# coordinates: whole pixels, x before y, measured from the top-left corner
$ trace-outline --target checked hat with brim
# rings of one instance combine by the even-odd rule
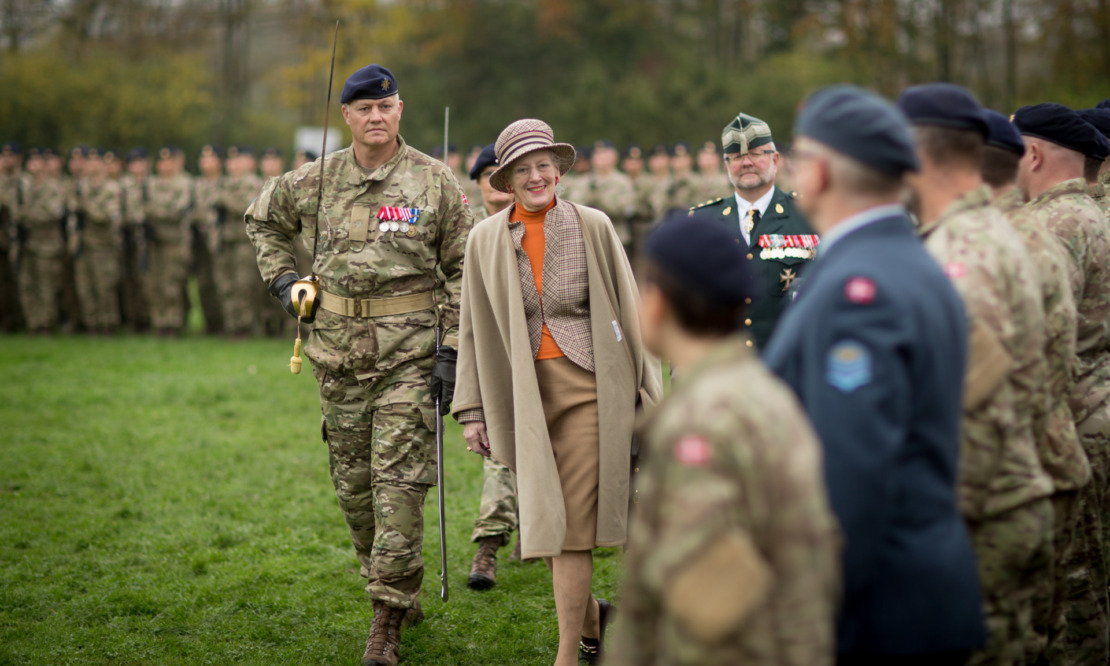
[[[574,163],[576,156],[575,148],[570,144],[554,142],[553,129],[546,123],[537,119],[522,119],[512,123],[503,130],[496,141],[495,150],[499,167],[490,177],[490,185],[501,192],[511,192],[509,178],[513,163],[519,158],[529,153],[541,150],[551,150],[557,157],[561,175],[566,174]]]

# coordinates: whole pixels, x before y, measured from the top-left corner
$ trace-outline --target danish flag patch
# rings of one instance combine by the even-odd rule
[[[858,304],[869,304],[874,301],[876,293],[876,287],[874,283],[871,279],[863,277],[853,277],[846,282],[845,287],[845,296],[848,302]]]

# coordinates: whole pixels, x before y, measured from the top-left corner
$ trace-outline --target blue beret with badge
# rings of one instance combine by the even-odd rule
[[[671,215],[647,238],[643,251],[644,256],[656,264],[669,275],[690,289],[702,295],[712,304],[724,306],[739,306],[758,295],[755,278],[745,259],[745,253],[735,241],[735,235],[713,217],[694,212],[690,217],[680,213]]]
[[[469,178],[476,181],[480,178],[482,171],[489,167],[498,165],[495,149],[495,143],[491,143],[482,148],[469,173]]]
[[[344,85],[341,95],[341,103],[346,104],[352,101],[363,99],[380,99],[394,95],[398,93],[397,83],[395,77],[389,69],[376,64],[371,64],[358,70],[349,76]]]
[[[1058,103],[1043,103],[1019,108],[1013,116],[1013,123],[1021,134],[1042,139],[1087,156],[1093,157],[1102,153],[1105,149],[1105,139],[1096,129],[1068,107]]]
[[[952,83],[931,83],[908,87],[899,97],[896,104],[912,124],[944,127],[953,129],[974,131],[986,138],[988,134],[988,127],[980,105],[966,89]]]
[[[15,141],[9,141],[0,145],[0,153],[6,154],[21,155],[22,153],[22,148],[20,143]]]
[[[914,142],[908,122],[903,114],[889,102],[875,94],[856,86],[842,84],[824,88],[809,96],[797,117],[794,129],[795,137],[803,136],[818,142],[877,171],[895,176],[918,169]]]
[[[983,109],[983,115],[988,127],[987,144],[991,146],[1013,152],[1020,156],[1024,155],[1025,145],[1019,132],[1005,115],[990,109]]]

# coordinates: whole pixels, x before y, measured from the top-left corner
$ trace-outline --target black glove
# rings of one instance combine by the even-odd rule
[[[295,273],[289,272],[278,277],[269,287],[269,291],[272,296],[280,302],[282,306],[292,317],[297,318],[299,313],[297,308],[292,304],[292,293],[294,285],[300,278]],[[301,317],[301,322],[306,323],[312,323],[315,317],[317,301],[307,316]]]
[[[430,384],[433,399],[438,397],[440,401],[440,414],[445,416],[449,413],[454,391],[457,357],[457,350],[449,347],[441,346],[437,353]]]

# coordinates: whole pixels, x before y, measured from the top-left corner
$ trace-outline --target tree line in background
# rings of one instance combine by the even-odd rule
[[[444,106],[451,106],[451,136],[461,144],[488,143],[511,120],[538,115],[553,125],[560,140],[581,143],[608,137],[619,144],[717,140],[726,121],[741,110],[768,120],[781,140],[787,137],[798,101],[822,84],[847,81],[867,86],[893,98],[906,84],[947,79],[970,88],[984,104],[1008,113],[1023,104],[1050,100],[1082,108],[1110,96],[1110,0],[680,0],[0,0],[0,140],[65,147],[79,142],[120,148],[171,143],[192,150],[209,141],[291,147],[293,127],[321,124],[334,24],[341,21],[330,123],[342,127],[337,102],[344,78],[356,68],[375,61],[393,69],[406,104],[402,130],[408,142],[427,150],[442,141]]]

